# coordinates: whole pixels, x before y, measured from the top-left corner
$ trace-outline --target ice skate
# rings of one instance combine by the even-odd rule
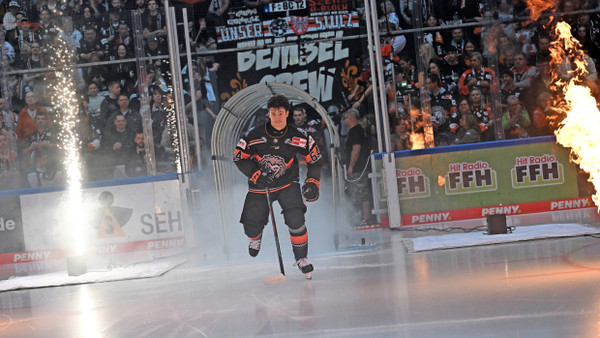
[[[313,265],[309,262],[307,258],[302,258],[298,260],[297,260],[294,266],[298,266],[298,267],[302,273],[304,273],[306,279],[312,279],[312,272],[314,269]]]
[[[254,239],[250,238],[249,239],[249,253],[251,257],[256,257],[260,251],[261,243],[262,236],[258,236],[260,237]]]

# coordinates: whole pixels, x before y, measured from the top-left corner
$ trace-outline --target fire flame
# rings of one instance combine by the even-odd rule
[[[528,6],[530,13],[530,17],[532,21],[536,21],[545,10],[557,8],[557,0],[527,0]]]
[[[600,213],[600,197],[598,193],[600,186],[600,139],[597,135],[600,128],[600,113],[595,99],[592,95],[589,87],[585,85],[588,81],[586,77],[588,73],[586,66],[589,59],[582,50],[580,44],[571,34],[571,28],[566,22],[558,22],[555,28],[556,40],[552,42],[550,48],[551,56],[550,67],[553,79],[550,89],[555,95],[553,107],[561,116],[563,120],[559,122],[555,133],[558,143],[570,149],[570,159],[590,175],[589,181],[593,183],[597,192],[592,197]]]
[[[422,133],[416,133],[414,132],[410,134],[410,139],[412,146],[411,150],[412,149],[424,149],[425,147],[424,134]]]

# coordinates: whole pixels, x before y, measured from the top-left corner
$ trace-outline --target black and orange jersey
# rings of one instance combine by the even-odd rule
[[[321,161],[322,157],[319,147],[311,136],[291,125],[287,125],[282,131],[275,130],[268,121],[266,124],[254,128],[237,142],[234,153],[234,163],[243,174],[250,178],[259,170],[271,173],[273,178],[272,189],[285,186],[299,181],[299,164],[296,155],[300,154],[308,166],[307,178],[320,179]],[[251,179],[248,186],[252,190],[260,190]]]

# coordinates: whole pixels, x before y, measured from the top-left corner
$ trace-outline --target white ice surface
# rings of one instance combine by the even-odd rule
[[[66,271],[37,275],[13,277],[7,280],[0,281],[0,292],[22,289],[57,286],[87,283],[107,282],[112,281],[132,279],[156,277],[165,273],[186,261],[185,257],[179,257],[162,260],[135,264],[119,267],[115,267],[109,270],[99,271],[90,271],[79,276],[69,276]]]
[[[599,229],[578,224],[541,224],[543,225],[526,226],[516,227],[513,233],[488,235],[481,232],[477,232],[441,235],[442,236],[432,236],[409,239],[404,239],[403,241],[409,252],[414,252],[465,247],[530,240],[547,238],[566,237],[595,234],[600,233]]]

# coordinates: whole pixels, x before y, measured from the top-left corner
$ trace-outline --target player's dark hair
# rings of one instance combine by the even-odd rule
[[[288,111],[290,110],[290,105],[288,100],[285,96],[281,95],[274,95],[269,99],[267,107],[270,108],[283,108]]]

